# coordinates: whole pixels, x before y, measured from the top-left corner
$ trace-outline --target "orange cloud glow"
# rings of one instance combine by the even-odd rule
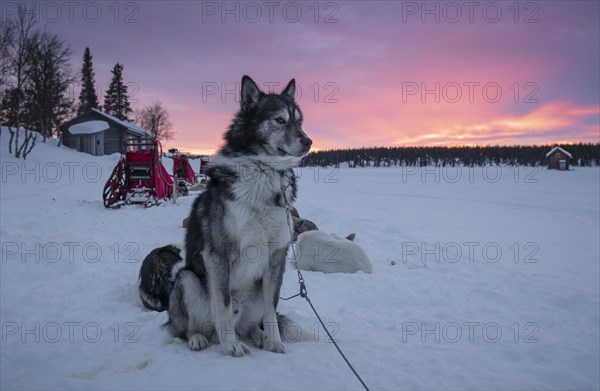
[[[600,109],[596,107],[572,107],[565,103],[550,103],[523,115],[509,115],[491,119],[487,121],[474,123],[467,120],[448,127],[433,129],[431,133],[427,133],[415,136],[396,139],[394,143],[405,145],[468,145],[500,143],[505,144],[520,144],[543,143],[548,141],[547,135],[555,131],[568,130],[571,126],[585,130],[573,135],[573,139],[562,139],[563,142],[585,141],[594,142],[599,142],[598,128],[594,126],[586,126],[581,123],[582,118],[600,114]]]

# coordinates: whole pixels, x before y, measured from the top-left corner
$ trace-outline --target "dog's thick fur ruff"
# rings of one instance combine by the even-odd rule
[[[291,240],[288,225],[292,223],[285,207],[285,199],[292,203],[296,196],[296,179],[292,170],[309,150],[312,142],[301,129],[302,115],[294,100],[295,82],[291,80],[281,94],[264,94],[248,76],[242,78],[241,107],[225,136],[225,145],[209,164],[207,189],[195,200],[190,214],[186,237],[186,265],[179,274],[170,298],[168,327],[172,334],[188,340],[188,346],[193,350],[200,350],[207,346],[211,338],[218,340],[224,353],[234,356],[243,356],[251,351],[238,337],[249,340],[257,346],[269,351],[281,353],[285,352],[276,311],[285,265],[287,249]]]

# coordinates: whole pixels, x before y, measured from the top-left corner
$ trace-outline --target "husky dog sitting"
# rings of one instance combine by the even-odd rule
[[[147,255],[142,264],[139,275],[140,282],[139,287],[139,294],[143,305],[148,309],[160,312],[164,311],[168,309],[170,295],[173,288],[177,266],[181,266],[183,262],[180,255],[181,249],[175,245],[167,245],[162,247],[154,249]]]
[[[290,238],[289,227],[292,223],[286,209],[286,201],[292,203],[296,197],[296,179],[292,170],[310,150],[312,142],[302,129],[302,114],[295,100],[295,81],[291,80],[281,94],[263,93],[250,77],[244,76],[241,83],[241,107],[225,135],[225,144],[209,164],[207,189],[195,200],[189,218],[185,241],[186,249],[185,266],[180,272],[170,298],[168,327],[172,334],[188,340],[188,346],[193,350],[204,349],[213,335],[218,340],[224,353],[238,357],[251,352],[239,337],[247,338],[257,346],[269,351],[285,353],[276,312]]]
[[[309,271],[318,271],[326,273],[344,272],[349,273],[354,273],[361,270],[368,273],[372,273],[372,265],[367,254],[354,242],[355,234],[350,234],[346,238],[342,238],[335,234],[328,234],[322,231],[316,230],[299,233],[296,245],[296,264],[299,269]]]

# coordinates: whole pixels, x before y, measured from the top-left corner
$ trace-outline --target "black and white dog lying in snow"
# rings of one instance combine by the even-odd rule
[[[139,275],[140,283],[139,288],[140,298],[145,308],[160,312],[168,310],[170,296],[174,285],[177,272],[182,266],[181,248],[175,245],[167,245],[162,247],[154,249],[147,255],[142,264]]]
[[[291,80],[281,94],[263,93],[251,78],[243,76],[241,86],[241,107],[225,135],[225,144],[211,162],[208,171],[209,180],[205,191],[195,200],[190,214],[186,237],[185,266],[179,271],[170,295],[168,328],[173,335],[187,340],[190,350],[200,350],[206,347],[211,337],[217,338],[225,354],[239,357],[251,352],[239,337],[252,341],[256,346],[272,352],[285,353],[285,348],[281,336],[282,319],[276,312],[285,265],[287,249],[291,239],[288,226],[291,222],[283,200],[293,202],[296,196],[296,179],[292,170],[309,151],[312,142],[302,129],[302,114],[295,100],[295,81]]]

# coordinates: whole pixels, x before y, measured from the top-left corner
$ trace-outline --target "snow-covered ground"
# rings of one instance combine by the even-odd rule
[[[466,390],[471,389],[599,389],[599,308],[600,168],[576,168],[568,172],[506,167],[437,169],[427,168],[302,169],[297,206],[301,215],[314,221],[323,230],[340,234],[357,233],[357,241],[372,258],[374,273],[332,274],[304,272],[309,295],[358,372],[372,389]],[[95,157],[55,146],[55,141],[37,145],[25,162],[7,155],[7,131],[1,133],[0,229],[2,246],[1,272],[1,389],[360,389],[360,385],[325,336],[305,301],[299,298],[281,303],[279,309],[313,335],[313,342],[288,342],[285,356],[254,349],[251,356],[239,359],[224,356],[216,346],[194,353],[160,327],[167,314],[142,310],[136,291],[137,272],[145,255],[155,247],[184,240],[183,222],[195,195],[151,208],[132,206],[110,211],[103,207],[100,193],[119,155]],[[282,296],[297,294],[297,278],[291,265],[285,275]]]

